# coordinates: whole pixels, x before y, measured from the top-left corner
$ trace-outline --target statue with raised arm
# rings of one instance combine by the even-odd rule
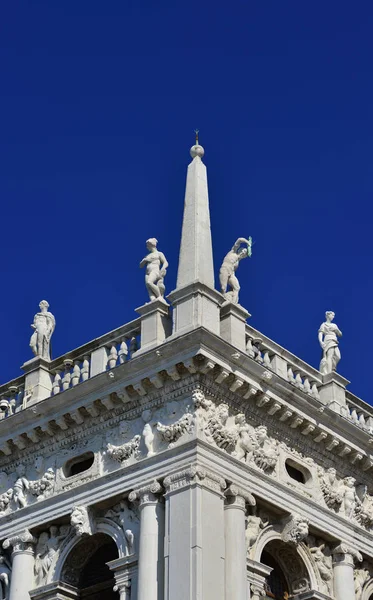
[[[49,361],[51,360],[50,351],[50,345],[51,337],[54,331],[56,323],[54,315],[48,311],[49,305],[48,301],[42,300],[39,305],[41,313],[40,311],[35,315],[33,323],[31,327],[35,330],[30,339],[30,345],[35,356],[37,356]]]
[[[238,304],[239,293],[240,287],[239,282],[235,274],[241,260],[252,255],[252,237],[247,238],[238,238],[231,249],[224,258],[219,274],[220,285],[222,294],[225,296],[226,300],[235,304]],[[242,247],[243,243],[247,245],[247,247]],[[227,291],[228,285],[231,289]]]
[[[159,298],[164,298],[165,290],[164,279],[166,275],[168,264],[164,254],[156,249],[158,241],[154,238],[151,238],[146,241],[146,245],[149,252],[140,263],[140,269],[146,265],[145,282],[151,301],[153,301]]]
[[[334,311],[328,311],[325,313],[326,321],[320,325],[318,335],[318,339],[323,352],[320,364],[320,372],[323,374],[327,374],[335,371],[338,363],[341,357],[340,351],[338,345],[338,341],[337,337],[341,337],[342,333],[339,329],[336,324],[332,323],[335,316]]]

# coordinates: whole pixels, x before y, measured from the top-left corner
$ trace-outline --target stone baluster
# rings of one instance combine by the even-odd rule
[[[64,391],[68,389],[69,389],[71,382],[71,368],[73,364],[72,360],[70,359],[66,359],[62,362],[64,363],[65,371],[64,375],[62,379],[62,390]]]
[[[163,566],[161,562],[163,554],[162,550],[164,531],[163,532],[164,514],[163,507],[160,501],[161,499],[159,495],[162,490],[162,486],[156,481],[154,481],[149,484],[136,490],[132,491],[129,495],[129,501],[132,502],[138,501],[140,512],[140,529],[139,550],[138,573],[138,591],[137,600],[160,600],[163,596]]]
[[[333,551],[333,563],[334,585],[334,590],[335,600],[355,600],[354,569],[354,559],[360,562],[363,560],[361,554],[353,548],[344,543],[340,543]]]
[[[271,360],[269,354],[269,350],[265,349],[263,349],[263,363],[266,368],[271,369]]]
[[[81,371],[81,376],[82,382],[87,381],[89,377],[90,359],[90,357],[86,355],[83,357],[83,361]]]
[[[226,497],[224,510],[225,532],[225,598],[231,598],[237,600],[246,600],[247,596],[246,550],[245,527],[245,511],[246,503],[253,506],[256,502],[253,496],[233,484],[224,492]]]
[[[308,378],[306,378],[305,377],[303,386],[305,393],[310,394],[311,390],[311,386]]]
[[[297,372],[295,378],[295,386],[300,389],[303,390],[303,384],[302,377],[300,372]]]
[[[135,353],[138,349],[138,344],[136,336],[132,336],[130,340],[130,357],[132,357],[133,353]]]
[[[108,363],[109,369],[113,369],[116,365],[117,364],[118,354],[116,346],[113,344],[110,348],[110,352],[108,358]]]
[[[250,358],[254,358],[255,356],[255,354],[253,348],[253,341],[251,337],[249,337],[247,338],[246,347],[246,351],[248,355]]]
[[[127,342],[126,344],[126,339],[123,339],[120,344],[120,347],[118,355],[119,357],[119,363],[122,364],[126,361],[128,353]]]
[[[38,540],[30,533],[30,531],[26,529],[20,533],[5,540],[2,546],[6,549],[12,546],[12,574],[10,588],[9,600],[30,600],[29,591],[33,588],[34,582],[34,546]]]
[[[57,370],[55,374],[52,387],[52,391],[53,395],[55,395],[59,393],[61,388],[61,371],[59,370]]]
[[[74,365],[72,374],[71,379],[71,383],[73,387],[74,387],[79,384],[81,372],[80,369],[80,361],[78,360],[74,360]]]

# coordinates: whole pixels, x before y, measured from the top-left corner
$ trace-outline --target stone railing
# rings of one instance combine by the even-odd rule
[[[77,385],[102,372],[111,370],[117,366],[129,360],[135,351],[139,349],[140,345],[140,319],[137,319],[93,341],[86,344],[67,354],[52,361],[50,367],[50,371],[53,375],[52,394],[54,395]]]
[[[364,429],[369,430],[370,433],[373,433],[373,408],[369,407],[366,403],[350,392],[346,391],[346,402],[347,408],[342,407],[341,411],[341,415],[351,421],[356,425]]]
[[[132,358],[133,353],[140,348],[140,317],[90,342],[51,361],[48,366],[51,379],[51,395],[55,395],[80,384],[100,373],[111,370]],[[27,407],[28,401],[32,395],[32,390],[27,390],[27,374],[0,386],[0,421]]]
[[[319,393],[318,389],[322,384],[322,377],[321,373],[265,336],[247,324],[246,331],[246,353],[253,359],[286,380],[292,385],[319,400]]]
[[[25,389],[25,375],[23,375],[1,386],[0,387],[0,420],[12,415],[16,412],[25,408],[27,404],[27,400],[30,396]]]

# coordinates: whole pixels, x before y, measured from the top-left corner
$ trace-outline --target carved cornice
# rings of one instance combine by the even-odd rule
[[[179,489],[196,484],[202,485],[207,488],[215,492],[221,493],[226,488],[226,482],[222,477],[197,465],[191,465],[190,467],[169,475],[164,479],[163,484],[166,490],[166,494],[177,491]]]
[[[37,538],[32,535],[28,529],[25,530],[11,537],[6,539],[3,543],[3,548],[8,550],[9,546],[13,548],[13,553],[23,553],[34,554],[34,546],[37,542]]]
[[[348,565],[353,567],[355,562],[363,562],[363,557],[359,551],[345,542],[342,542],[332,550],[333,560],[333,565]]]

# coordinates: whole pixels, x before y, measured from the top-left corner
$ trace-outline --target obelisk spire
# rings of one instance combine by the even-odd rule
[[[181,240],[176,288],[168,297],[173,306],[173,335],[179,335],[202,326],[218,335],[220,330],[220,313],[219,308],[224,301],[224,297],[214,289],[214,273],[207,177],[206,168],[202,161],[204,150],[198,139],[198,130],[196,130],[196,144],[189,150],[193,160],[188,167],[186,186]]]
[[[188,167],[185,196],[183,221],[177,280],[177,289],[196,281],[203,283],[208,286],[214,288],[214,273],[210,219],[207,174],[206,168],[202,161],[204,154],[204,149],[198,142],[198,130],[196,130],[196,144],[191,148],[190,153],[193,159]]]

